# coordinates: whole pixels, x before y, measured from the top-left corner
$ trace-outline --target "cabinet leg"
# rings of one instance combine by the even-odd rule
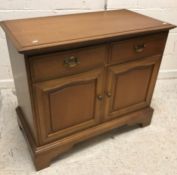
[[[51,159],[48,158],[41,155],[42,156],[36,156],[38,157],[34,158],[34,164],[37,171],[41,170],[42,169],[46,168],[50,166]]]
[[[145,127],[149,125],[150,125],[153,113],[153,109],[150,107],[145,111],[144,110],[143,114],[139,115],[133,119],[129,121],[127,125],[129,126],[138,125],[141,127]]]
[[[151,119],[152,118],[148,119],[139,124],[140,126],[141,127],[145,127],[151,124]]]
[[[45,152],[37,153],[34,157],[34,164],[37,171],[38,171],[45,168],[49,167],[52,161],[57,157],[62,154],[66,152],[74,146],[72,145],[64,145],[57,149],[52,149]]]
[[[153,113],[153,110],[151,110],[146,116],[145,118],[144,116],[144,120],[139,123],[140,127],[145,127],[151,124],[152,117]]]

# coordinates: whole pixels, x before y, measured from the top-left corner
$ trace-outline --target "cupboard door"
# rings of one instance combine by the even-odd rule
[[[98,124],[100,120],[101,111],[100,108],[103,102],[102,101],[103,88],[104,70],[102,69],[96,69],[89,72],[58,79],[44,82],[35,84],[34,86],[35,92],[35,96],[37,108],[37,115],[39,120],[40,130],[41,135],[43,140],[40,142],[48,142],[65,136]]]
[[[123,114],[131,112],[145,107],[150,105],[150,102],[155,84],[155,82],[160,64],[161,57],[159,56],[155,56],[153,57],[145,58],[140,61],[136,61],[123,64],[121,64],[109,67],[108,70],[107,85],[105,93],[106,93],[106,109],[105,107],[106,113],[106,119],[117,117]]]

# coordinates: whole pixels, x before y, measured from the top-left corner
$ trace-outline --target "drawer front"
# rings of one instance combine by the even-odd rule
[[[111,64],[134,60],[139,58],[146,57],[159,54],[162,54],[164,49],[167,35],[166,33],[161,33],[159,34],[154,34],[140,37],[121,41],[112,43],[112,52],[111,56],[110,61]]]
[[[89,47],[67,51],[65,51],[54,53],[37,56],[34,56],[30,58],[30,66],[32,78],[33,83],[34,82],[43,81],[52,79],[68,75],[76,74],[77,73],[84,72],[88,70],[96,67],[103,66],[106,64],[106,46],[104,45],[100,45],[102,46]]]

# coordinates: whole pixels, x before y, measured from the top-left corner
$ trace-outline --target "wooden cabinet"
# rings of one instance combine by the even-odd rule
[[[46,17],[31,19],[12,20],[1,22],[2,27],[6,33],[15,85],[18,102],[17,112],[19,125],[27,139],[32,155],[33,160],[37,170],[47,167],[54,158],[71,148],[75,144],[121,126],[139,124],[142,126],[146,126],[150,124],[153,110],[150,106],[152,96],[169,30],[176,26],[157,20],[126,10],[114,10],[112,11],[107,11],[51,17]]]

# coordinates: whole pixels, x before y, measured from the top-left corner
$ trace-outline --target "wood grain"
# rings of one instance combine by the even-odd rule
[[[87,47],[79,49],[75,49],[67,51],[59,52],[48,54],[44,54],[37,56],[33,56],[29,58],[30,65],[32,77],[33,82],[37,82],[49,80],[54,79],[60,77],[67,76],[80,73],[91,70],[91,69],[106,65],[107,60],[106,53],[107,53],[107,49],[106,45],[100,45],[102,46]],[[73,67],[70,67],[64,64],[65,59],[70,58],[70,57],[74,57],[78,59],[80,62]]]
[[[154,55],[162,54],[164,49],[165,45],[166,38],[168,33],[167,32],[163,32],[161,33],[148,35],[134,38],[117,42],[113,42],[112,45],[112,54],[110,60],[111,63],[119,63],[127,61],[132,61],[139,58],[148,57]],[[135,50],[139,48],[140,49],[138,53],[138,50]]]
[[[148,57],[141,60],[134,61],[122,64],[115,65],[108,68],[107,81],[108,81],[106,89],[106,95],[107,95],[105,108],[106,112],[105,116],[108,120],[114,118],[112,117],[117,117],[130,112],[133,111],[146,107],[150,105],[150,101],[152,94],[151,92],[153,91],[151,87],[154,87],[154,76],[156,79],[161,60],[161,56],[155,56],[153,57]],[[108,94],[112,94],[109,97]]]
[[[50,142],[58,139],[65,136],[82,130],[95,125],[99,123],[101,118],[102,111],[101,109],[102,105],[102,101],[97,98],[98,95],[103,95],[104,73],[104,68],[100,68],[88,72],[58,79],[34,84],[35,101],[37,102],[37,108],[36,108],[38,115],[37,117],[40,119],[40,123],[39,123],[42,135],[41,134],[42,143]]]
[[[31,132],[32,137],[34,137],[36,143],[37,141],[38,143],[37,134],[36,124],[35,122],[33,110],[32,105],[32,101],[31,96],[29,79],[28,74],[29,73],[26,66],[26,63],[24,55],[18,53],[14,47],[9,39],[7,37],[8,46],[9,50],[9,54],[12,68],[13,75],[15,86],[18,102],[18,104],[21,108],[24,114],[26,122]]]
[[[91,40],[96,40],[124,35],[124,36],[132,34],[135,34],[147,31],[156,31],[167,30],[174,27],[173,25],[165,23],[161,21],[153,19],[149,17],[137,14],[128,10],[112,10],[110,11],[106,11],[89,13],[69,15],[36,18],[16,20],[12,20],[1,22],[1,25],[5,30],[7,34],[12,40],[16,47],[18,51],[23,52],[30,50],[35,50],[43,48],[50,47],[59,46],[74,43],[83,42]]]

